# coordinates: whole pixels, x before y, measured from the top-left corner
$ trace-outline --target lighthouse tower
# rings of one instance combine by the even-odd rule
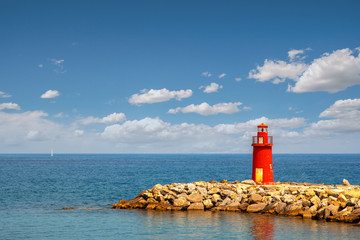
[[[252,142],[253,150],[253,162],[252,179],[258,184],[274,184],[273,176],[273,172],[272,153],[273,140],[272,136],[268,136],[268,126],[263,123],[258,125],[258,129],[257,136],[253,136],[253,144]]]

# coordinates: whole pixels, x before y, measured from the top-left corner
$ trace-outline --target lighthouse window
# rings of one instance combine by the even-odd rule
[[[263,144],[264,142],[263,141],[263,137],[259,137],[258,141],[259,139],[258,143],[260,144]]]
[[[267,132],[267,128],[258,128],[258,132]]]

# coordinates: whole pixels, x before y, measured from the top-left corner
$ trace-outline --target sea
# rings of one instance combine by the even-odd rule
[[[360,224],[350,224],[303,219],[299,217],[288,217],[232,212],[189,212],[185,211],[175,212],[166,211],[162,212],[142,210],[124,210],[110,209],[120,199],[130,200],[135,197],[143,190],[152,188],[155,184],[187,183],[197,181],[226,180],[230,181],[251,179],[252,154],[56,154],[52,157],[48,154],[0,154],[0,239],[77,239],[81,240],[98,239],[360,239]],[[308,182],[312,183],[341,184],[344,177],[352,184],[360,185],[360,154],[273,154],[274,181],[289,182]],[[74,210],[62,210],[70,207]]]

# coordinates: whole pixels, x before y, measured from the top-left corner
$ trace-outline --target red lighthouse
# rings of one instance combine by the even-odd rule
[[[268,126],[263,123],[258,125],[258,129],[257,136],[253,136],[253,144],[252,142],[253,150],[253,162],[252,179],[258,184],[273,184],[273,173],[272,152],[273,140],[272,136],[268,136]]]

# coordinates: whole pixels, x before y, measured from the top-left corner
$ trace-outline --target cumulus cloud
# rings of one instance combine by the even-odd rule
[[[19,144],[24,142],[24,140],[35,141],[48,140],[52,138],[54,139],[57,136],[50,134],[59,129],[59,125],[43,118],[49,116],[45,112],[39,111],[29,111],[31,112],[15,113],[9,114],[11,113],[0,112],[0,139],[2,143],[9,144]]]
[[[223,73],[219,75],[218,78],[220,79],[224,78],[227,74],[225,73]]]
[[[7,98],[11,97],[11,95],[4,92],[0,91],[0,98]]]
[[[301,54],[305,53],[304,52],[304,50],[298,50],[294,49],[289,51],[288,52],[288,56],[291,62],[292,61],[293,61],[299,57],[298,55]]]
[[[209,72],[204,72],[203,71],[202,76],[206,77],[210,77],[213,75]]]
[[[338,100],[331,106],[320,114],[319,117],[324,118],[349,118],[356,119],[356,118],[360,119],[359,113],[360,113],[358,109],[360,109],[360,99],[347,99],[345,100]]]
[[[126,117],[124,113],[117,113],[115,112],[111,114],[102,118],[96,118],[91,116],[80,120],[79,122],[82,124],[86,125],[88,124],[97,123],[112,124],[118,122],[122,122],[126,120]]]
[[[349,87],[360,84],[360,58],[359,53],[356,57],[349,48],[337,50],[331,53],[325,53],[321,58],[315,59],[312,63],[301,76],[296,83],[295,86],[290,86],[288,91],[300,93],[305,92],[324,91],[332,93],[338,92],[344,90]]]
[[[200,89],[204,88],[204,91],[202,92],[209,93],[218,92],[218,88],[219,89],[223,88],[223,86],[216,83],[211,83],[210,85],[203,87],[205,86],[201,86]]]
[[[238,82],[242,80],[242,78],[237,77],[239,78],[234,78],[236,79],[234,80]]]
[[[250,121],[232,124],[220,124],[213,126],[202,124],[192,124],[186,123],[176,124],[172,124],[165,122],[158,118],[146,118],[139,120],[127,121],[121,124],[116,124],[106,127],[104,131],[101,135],[103,138],[113,142],[117,142],[120,147],[127,148],[136,146],[143,151],[152,152],[156,149],[160,149],[163,152],[232,152],[247,151],[251,143],[251,137],[256,134],[256,126],[263,122],[271,124],[271,133],[276,133],[278,137],[277,140],[278,143],[280,138],[285,138],[284,142],[289,142],[290,139],[297,139],[300,134],[293,129],[295,129],[306,124],[304,119],[300,118],[286,119],[269,119],[265,117],[261,117]]]
[[[7,109],[20,110],[20,106],[18,104],[14,103],[1,103],[0,106],[0,110]]]
[[[249,78],[254,79],[260,82],[264,82],[266,81],[273,80],[273,83],[277,84],[278,83],[283,82],[287,79],[297,80],[300,74],[301,74],[307,69],[307,65],[303,63],[294,62],[288,63],[284,61],[278,60],[274,60],[276,61],[266,59],[263,66],[259,66],[258,65],[256,69],[252,69],[249,73]]]
[[[338,100],[332,105],[321,113],[320,112],[319,118],[332,118],[328,120],[321,120],[315,123],[311,123],[309,127],[304,130],[304,136],[330,136],[335,134],[338,135],[354,135],[358,136],[360,132],[360,127],[359,123],[360,115],[360,99],[347,99],[345,100]]]
[[[146,103],[148,104],[162,102],[168,101],[171,99],[175,98],[176,100],[180,100],[184,98],[188,98],[192,96],[192,92],[193,93],[191,89],[175,91],[169,91],[168,89],[164,88],[163,89],[155,90],[153,89],[149,90],[143,89],[141,94],[134,94],[130,97],[129,102],[131,104],[138,105]]]
[[[289,51],[288,52],[288,56],[291,62],[292,61],[296,61],[294,60],[299,61],[304,60],[306,56],[300,56],[300,55],[304,54],[305,51],[311,50],[311,48],[305,48],[307,49],[302,49],[296,50],[298,49],[293,49]]]
[[[249,72],[249,78],[255,79],[258,81],[263,82],[271,80],[275,84],[283,82],[287,79],[295,81],[295,86],[289,84],[287,91],[299,93],[306,92],[324,91],[332,93],[338,92],[344,90],[349,87],[360,84],[360,54],[355,54],[352,50],[345,48],[329,53],[323,54],[320,58],[314,59],[310,65],[301,62],[302,58],[297,55],[304,53],[304,50],[291,50],[288,52],[290,60],[290,63],[279,60],[270,60],[266,59],[263,66],[259,66]],[[356,51],[359,51],[357,47]]]
[[[46,99],[58,97],[60,94],[57,90],[50,90],[46,91],[43,95],[42,93],[41,98]]]
[[[207,116],[208,115],[215,115],[220,113],[229,114],[235,113],[240,111],[238,107],[239,106],[243,104],[241,102],[227,103],[219,103],[212,106],[205,102],[202,103],[198,105],[196,105],[192,104],[185,107],[179,107],[175,109],[170,109],[167,113],[175,114],[179,112],[186,113],[197,113],[201,115]]]

